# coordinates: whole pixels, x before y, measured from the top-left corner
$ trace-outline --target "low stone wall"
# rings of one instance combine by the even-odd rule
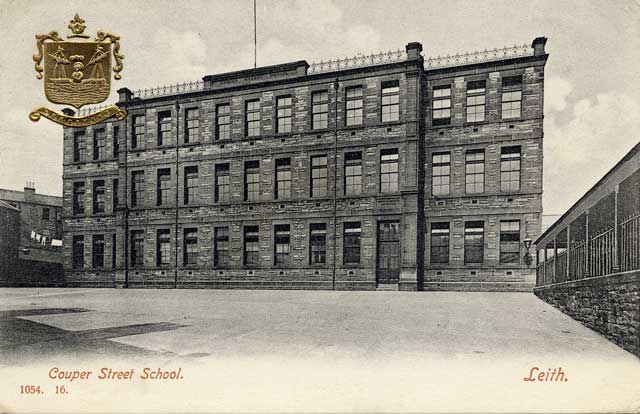
[[[605,336],[614,343],[640,357],[640,270],[610,275],[560,283],[534,288],[534,294],[541,299],[557,308],[566,314]]]

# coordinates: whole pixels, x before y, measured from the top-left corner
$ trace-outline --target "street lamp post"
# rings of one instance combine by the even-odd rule
[[[529,268],[532,262],[532,258],[530,254],[530,249],[532,242],[533,241],[529,238],[525,238],[523,241],[524,245],[526,249],[526,252],[523,259],[524,259],[524,263],[526,264],[527,268]]]

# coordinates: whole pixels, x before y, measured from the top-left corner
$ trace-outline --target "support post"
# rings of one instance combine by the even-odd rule
[[[590,273],[591,255],[590,247],[589,226],[589,210],[586,210],[585,213],[585,253],[586,257],[585,266],[585,276],[589,277]]]
[[[613,269],[613,273],[616,273],[620,271],[620,254],[619,231],[619,215],[618,211],[619,203],[618,205],[619,188],[619,184],[615,185],[614,200],[614,242]]]
[[[566,268],[565,281],[566,281],[570,280],[571,252],[570,246],[571,230],[571,224],[570,222],[567,226],[566,250]]]

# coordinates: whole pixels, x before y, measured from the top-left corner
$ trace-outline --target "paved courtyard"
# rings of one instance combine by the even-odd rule
[[[0,376],[5,384],[24,383],[27,378],[45,379],[50,366],[86,367],[97,371],[108,364],[124,367],[181,367],[187,378],[178,384],[155,384],[152,393],[147,384],[124,389],[118,384],[75,383],[76,390],[83,389],[83,397],[103,403],[100,393],[119,392],[119,402],[135,401],[141,409],[167,411],[184,408],[168,395],[190,395],[193,410],[284,411],[441,411],[494,410],[517,411],[636,410],[640,409],[640,360],[528,293],[240,291],[236,290],[26,289],[0,289]],[[543,371],[560,367],[569,380],[565,382],[523,382],[534,366]],[[7,401],[38,411],[37,404],[19,399]],[[49,410],[66,409],[68,402],[52,401]],[[134,391],[142,387],[147,391],[142,395]]]

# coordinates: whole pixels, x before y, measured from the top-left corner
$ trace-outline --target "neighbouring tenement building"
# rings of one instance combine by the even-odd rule
[[[537,296],[593,329],[601,333],[620,346],[640,356],[640,144],[638,144],[560,218],[539,237],[536,243],[537,255],[537,277],[534,292]]]
[[[313,64],[302,61],[206,76],[199,82],[135,91],[120,88],[118,105],[128,110],[127,121],[110,120],[90,128],[64,128],[64,263],[68,285],[74,286],[129,286],[345,289],[402,289],[531,290],[535,278],[523,261],[525,239],[535,238],[541,230],[543,92],[546,38],[536,38],[532,44],[445,57],[423,58],[421,43],[408,43],[405,50]]]

